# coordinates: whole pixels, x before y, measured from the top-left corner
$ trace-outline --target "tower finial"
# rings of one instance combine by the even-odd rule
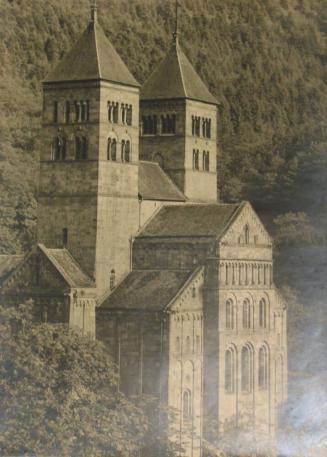
[[[91,21],[94,23],[98,22],[97,21],[97,13],[98,9],[97,4],[97,0],[92,0],[91,9]]]
[[[179,30],[178,27],[178,20],[179,4],[179,0],[175,0],[175,29],[173,35],[174,42],[177,43],[178,41]]]

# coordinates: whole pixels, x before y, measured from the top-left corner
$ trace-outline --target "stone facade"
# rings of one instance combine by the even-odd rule
[[[141,158],[144,160],[157,161],[190,201],[206,202],[217,201],[217,105],[191,100],[141,100],[141,107],[142,114],[141,121],[142,131],[140,139],[141,151]],[[162,120],[165,116],[174,116],[175,122],[174,133],[163,133]],[[145,119],[156,117],[157,127],[156,133],[147,133],[144,128]],[[203,120],[210,121],[210,138],[203,135]],[[192,125],[196,117],[200,120],[200,128],[197,135]],[[209,158],[207,168],[204,162],[204,154],[208,154]],[[199,155],[195,164],[194,153]]]
[[[249,203],[226,205],[217,203],[217,104],[180,49],[176,37],[164,64],[166,74],[157,69],[142,89],[141,105],[138,85],[108,41],[93,15],[91,23],[74,49],[75,67],[71,68],[68,55],[44,86],[43,124],[44,142],[41,154],[38,217],[38,246],[27,256],[6,270],[1,286],[1,299],[12,304],[32,297],[39,307],[41,320],[66,323],[102,340],[119,367],[119,389],[128,395],[147,394],[157,396],[177,413],[170,427],[170,438],[180,444],[180,454],[189,457],[200,457],[202,453],[202,437],[208,437],[206,421],[217,424],[217,433],[222,433],[226,425],[249,426],[273,439],[276,427],[278,406],[287,398],[287,360],[286,307],[273,282],[272,241]],[[156,167],[139,161],[139,155],[142,160],[158,162],[171,179]],[[154,128],[153,115],[159,121]],[[158,191],[157,184],[166,188]]]

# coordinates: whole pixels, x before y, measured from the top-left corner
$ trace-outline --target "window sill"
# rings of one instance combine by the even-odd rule
[[[128,127],[132,127],[132,124],[129,124],[120,122],[116,121],[118,122],[110,121],[108,119],[108,123],[115,126]]]

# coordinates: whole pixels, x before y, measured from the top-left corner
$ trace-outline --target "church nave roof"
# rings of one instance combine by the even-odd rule
[[[181,205],[163,206],[159,211],[143,228],[139,233],[138,238],[165,237],[190,237],[194,236],[211,237],[217,237],[221,235],[243,204],[242,203],[234,204],[186,204]]]
[[[157,163],[144,161],[139,161],[139,194],[142,199],[147,200],[174,201],[185,202],[186,198],[182,192],[178,188],[175,184],[162,169]]]
[[[105,299],[101,305],[101,309],[143,310],[154,311],[164,309],[176,295],[186,282],[192,276],[193,272],[186,270],[133,270],[127,276],[109,296]]]

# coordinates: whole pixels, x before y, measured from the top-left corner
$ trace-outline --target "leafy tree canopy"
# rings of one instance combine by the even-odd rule
[[[0,308],[0,345],[1,349],[0,370],[0,400],[1,422],[0,455],[63,456],[126,457],[143,448],[152,449],[153,455],[171,456],[174,449],[167,444],[163,431],[159,431],[158,420],[161,412],[156,400],[148,398],[128,399],[117,391],[117,371],[104,346],[98,341],[84,337],[62,325],[40,324],[33,323],[33,306],[31,302],[15,308]]]

